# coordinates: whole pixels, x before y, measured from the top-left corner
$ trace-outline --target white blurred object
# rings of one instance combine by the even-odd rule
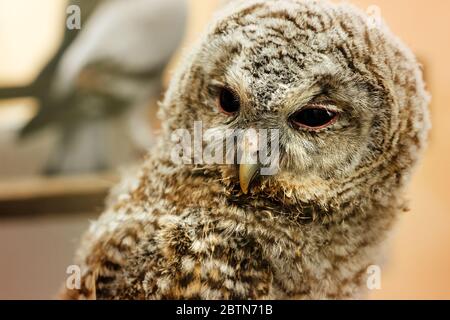
[[[70,42],[59,54],[59,58],[55,59],[49,76],[50,80],[27,87],[0,91],[0,98],[31,95],[39,98],[40,108],[37,114],[22,130],[22,136],[30,136],[44,128],[54,127],[59,137],[58,145],[51,154],[46,169],[46,173],[81,172],[112,168],[132,160],[138,151],[151,145],[152,135],[149,125],[148,107],[151,101],[158,99],[161,93],[163,70],[183,38],[187,16],[187,4],[185,0],[96,0],[78,0],[70,2],[80,6],[83,15],[89,16],[88,22],[82,21],[82,30]],[[66,40],[70,34],[70,31],[66,31]]]
[[[75,167],[68,170],[75,171],[86,159],[86,154],[98,153],[97,163],[90,163],[100,168],[114,166],[127,160],[135,147],[146,148],[152,144],[152,135],[149,125],[148,107],[151,98],[159,97],[161,90],[161,77],[164,68],[181,41],[185,27],[187,8],[185,1],[177,0],[109,0],[99,6],[87,23],[83,30],[66,52],[57,71],[54,92],[59,96],[66,96],[80,87],[90,89],[104,95],[112,97],[130,105],[128,110],[111,110],[111,113],[125,111],[119,119],[106,119],[100,122],[83,124],[79,133],[78,144],[72,146],[78,160],[71,162],[72,157],[66,149],[61,156],[65,161],[58,157],[51,161],[56,165],[66,162]],[[108,107],[91,105],[83,106],[94,109],[85,113],[92,113],[94,118],[99,114],[108,114]],[[109,158],[117,159],[117,163],[108,164]],[[92,142],[89,138],[96,139],[99,143]],[[122,119],[128,123],[123,123]],[[87,74],[84,78],[83,73]]]
[[[65,54],[57,74],[56,91],[64,94],[71,89],[83,70],[94,64],[108,64],[116,71],[137,75],[160,70],[171,56],[181,40],[185,26],[187,9],[186,2],[182,0],[108,0],[99,6],[87,23],[81,33]],[[125,90],[122,95],[128,94]]]

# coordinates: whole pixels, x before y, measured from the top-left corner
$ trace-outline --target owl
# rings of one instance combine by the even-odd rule
[[[429,101],[419,65],[411,51],[390,32],[383,22],[345,3],[293,0],[250,0],[230,3],[219,13],[204,35],[177,69],[160,107],[160,116],[163,126],[159,142],[151,151],[137,173],[126,179],[112,192],[107,209],[85,234],[76,257],[82,272],[80,290],[63,290],[64,298],[133,299],[341,299],[364,297],[367,290],[367,269],[381,260],[383,245],[400,212],[406,209],[404,190],[425,145],[430,124],[427,110]],[[274,174],[262,175],[261,163],[209,163],[198,161],[175,162],[173,155],[179,141],[173,134],[181,128],[191,133],[199,122],[204,128],[235,129],[273,129],[278,131],[278,160]],[[194,157],[195,145],[185,158]]]

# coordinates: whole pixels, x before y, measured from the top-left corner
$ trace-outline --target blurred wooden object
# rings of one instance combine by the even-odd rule
[[[56,214],[86,212],[100,212],[104,206],[104,201],[110,188],[118,179],[114,174],[101,174],[97,175],[65,176],[50,178],[43,177],[0,182],[0,218],[36,215],[41,214]]]

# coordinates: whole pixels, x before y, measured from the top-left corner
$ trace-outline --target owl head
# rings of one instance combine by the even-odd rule
[[[179,128],[192,129],[195,122],[203,123],[204,128],[241,129],[276,129],[278,133],[279,154],[278,169],[275,174],[263,176],[258,172],[258,165],[217,165],[229,194],[246,199],[260,200],[265,199],[288,205],[313,203],[327,211],[338,207],[342,213],[354,207],[374,204],[389,205],[396,191],[402,189],[424,145],[429,125],[427,108],[429,97],[425,90],[419,66],[413,54],[387,28],[378,16],[369,15],[347,4],[336,4],[325,1],[289,0],[250,0],[231,3],[218,15],[205,34],[183,62],[174,77],[162,105],[161,115],[164,126],[164,138],[168,146],[171,142],[170,133]]]

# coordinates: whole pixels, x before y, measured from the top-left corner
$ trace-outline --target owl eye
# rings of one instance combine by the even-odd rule
[[[334,123],[338,117],[338,113],[329,110],[324,107],[315,106],[303,109],[293,114],[290,118],[291,123],[295,126],[298,127],[315,130],[324,128]]]
[[[232,115],[239,111],[240,109],[240,100],[237,94],[231,90],[227,88],[220,88],[220,90],[218,98],[218,105],[219,111],[227,115]]]

